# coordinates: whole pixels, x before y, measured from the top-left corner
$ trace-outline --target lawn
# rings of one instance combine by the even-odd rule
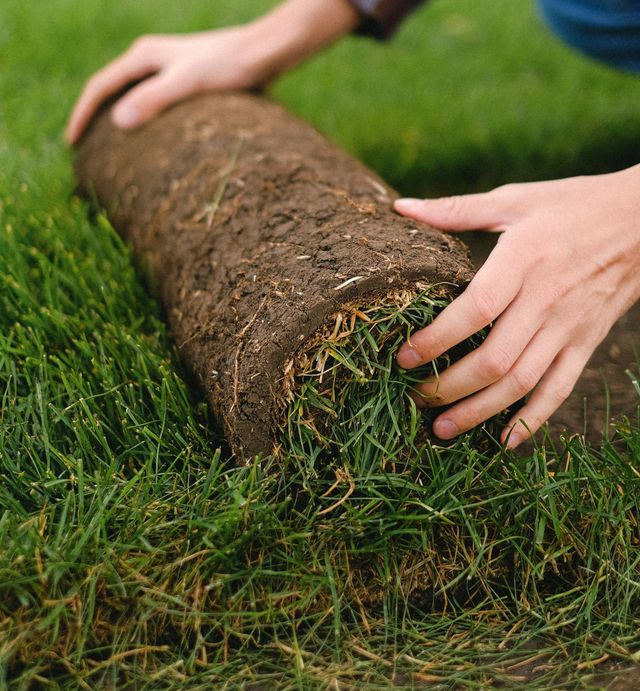
[[[61,139],[64,122],[85,78],[142,33],[194,30],[241,21],[272,4],[263,0],[48,1],[37,5],[11,0],[0,5],[0,380],[0,688],[142,688],[412,688],[424,684],[476,688],[491,683],[548,688],[602,685],[610,669],[640,661],[640,419],[622,420],[616,436],[596,446],[570,435],[558,445],[546,439],[527,457],[477,450],[470,435],[447,450],[435,446],[392,473],[379,470],[351,477],[355,490],[337,511],[325,512],[334,469],[320,472],[310,463],[263,459],[238,468],[218,448],[221,443],[203,402],[189,387],[165,331],[160,310],[143,288],[125,248],[104,217],[75,197],[70,155]],[[640,80],[591,63],[553,41],[527,2],[437,0],[414,16],[389,44],[350,38],[273,86],[274,95],[372,167],[404,193],[421,194],[486,189],[504,182],[612,170],[640,161]],[[407,554],[424,553],[424,564],[411,577],[429,582],[420,600],[405,598]]]

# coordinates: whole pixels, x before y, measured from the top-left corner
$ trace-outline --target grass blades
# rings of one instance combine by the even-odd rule
[[[395,354],[402,343],[412,332],[427,325],[450,301],[455,287],[443,284],[432,286],[418,284],[415,289],[396,292],[368,306],[346,307],[306,345],[304,351],[284,368],[289,372],[287,422],[281,441],[282,447],[305,463],[306,458],[320,458],[322,467],[338,464],[358,474],[384,471],[421,455],[421,446],[429,435],[430,415],[418,411],[409,394],[426,376],[437,376],[438,372],[479,344],[485,335],[481,333],[436,361],[414,371],[404,371],[395,365]]]
[[[413,409],[404,404],[411,381],[391,367],[396,327],[425,323],[435,295],[368,329],[366,319],[354,321],[356,350],[324,346],[325,384],[340,376],[328,354],[332,350],[363,379],[350,412],[311,377],[299,420],[314,418],[319,435],[334,414],[343,415],[353,441],[331,463],[311,424],[297,425],[290,452],[239,467],[220,454],[205,405],[189,391],[157,308],[142,289],[125,248],[102,216],[88,219],[86,207],[73,198],[70,161],[61,139],[62,125],[84,79],[143,32],[200,30],[249,18],[270,4],[265,0],[206,2],[54,0],[39,4],[0,3],[0,308],[0,688],[277,689],[484,688],[601,688],[623,667],[629,688],[637,688],[639,568],[640,420],[622,420],[614,437],[592,447],[576,436],[558,443],[546,438],[524,458],[464,438],[445,448],[421,439]],[[409,194],[486,189],[509,180],[595,172],[638,160],[639,81],[588,63],[553,43],[521,3],[452,0],[428,4],[389,46],[350,40],[276,85],[277,95]],[[370,379],[383,374],[383,400],[367,403]],[[398,440],[410,440],[417,452],[403,458]],[[380,435],[370,433],[383,411],[386,424]],[[351,435],[363,423],[368,435]]]

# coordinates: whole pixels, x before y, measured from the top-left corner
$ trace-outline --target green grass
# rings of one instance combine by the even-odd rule
[[[343,466],[339,474],[348,477],[352,471],[365,476],[392,468],[396,470],[423,457],[433,414],[418,412],[409,393],[428,376],[434,376],[478,345],[486,334],[482,332],[433,361],[413,371],[405,371],[395,365],[394,358],[402,342],[414,331],[427,325],[452,299],[451,285],[441,284],[396,292],[372,304],[342,309],[331,323],[326,324],[285,369],[290,371],[286,396],[288,400],[286,415],[287,423],[282,430],[280,442],[284,453],[316,469],[332,466],[337,458]],[[485,446],[491,436],[499,436],[500,426],[493,420],[483,428],[483,434],[469,437],[469,445]],[[494,449],[499,445],[492,441]]]
[[[142,32],[191,30],[245,19],[269,3],[261,1],[124,2],[53,0],[35,5],[11,0],[0,5],[0,479],[0,688],[239,688],[410,688],[440,680],[444,686],[522,685],[535,669],[534,689],[599,685],[590,672],[639,659],[640,420],[622,423],[615,438],[592,448],[576,437],[556,447],[547,439],[528,458],[478,449],[467,436],[446,449],[427,445],[397,468],[314,466],[311,454],[258,461],[238,469],[216,450],[219,442],[202,400],[189,391],[154,302],[143,291],[121,243],[102,216],[91,219],[84,204],[74,198],[69,156],[61,140],[63,121],[85,77]],[[611,169],[639,160],[640,81],[588,63],[553,42],[523,3],[442,0],[427,7],[387,46],[351,39],[275,86],[275,94],[407,193],[485,189],[501,182]],[[423,595],[416,600],[406,596],[418,582]]]

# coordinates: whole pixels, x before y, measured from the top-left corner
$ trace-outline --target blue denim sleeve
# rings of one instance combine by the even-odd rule
[[[569,44],[588,55],[623,69],[640,72],[640,0],[538,0],[543,17],[554,31]]]
[[[348,0],[362,15],[362,21],[356,32],[381,39],[389,38],[403,18],[419,6],[426,0]]]

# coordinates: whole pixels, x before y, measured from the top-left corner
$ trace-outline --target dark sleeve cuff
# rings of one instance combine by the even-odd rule
[[[425,0],[348,0],[362,16],[362,20],[355,33],[371,36],[380,39],[385,39],[390,37],[402,19],[412,11],[425,2]]]

